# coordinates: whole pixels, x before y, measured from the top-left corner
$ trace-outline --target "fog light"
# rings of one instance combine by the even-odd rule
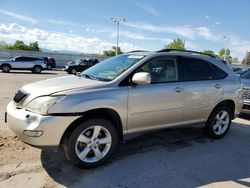
[[[30,137],[40,137],[43,133],[43,131],[41,130],[25,130],[24,129],[23,134]]]

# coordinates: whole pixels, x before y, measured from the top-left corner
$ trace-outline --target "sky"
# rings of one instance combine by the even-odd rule
[[[0,39],[12,44],[16,40],[22,40],[27,43],[31,42],[38,41],[41,48],[56,51],[62,50],[79,52],[84,53],[100,53],[104,50],[109,50],[111,47],[116,45],[116,36],[117,25],[111,19],[111,17],[120,19],[125,18],[127,22],[121,22],[120,26],[119,45],[123,51],[140,50],[160,50],[167,44],[176,38],[180,38],[184,40],[187,49],[201,51],[209,49],[217,52],[222,48],[229,48],[231,51],[231,55],[242,59],[245,55],[246,51],[250,51],[250,0],[211,0],[207,1],[195,0],[128,0],[124,1],[120,0],[108,0],[104,1],[96,0],[10,0],[0,0]]]

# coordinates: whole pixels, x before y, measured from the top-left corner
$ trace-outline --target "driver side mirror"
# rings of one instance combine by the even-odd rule
[[[146,85],[151,83],[151,77],[149,73],[145,72],[138,72],[140,73],[135,73],[132,78],[132,82],[139,85]]]

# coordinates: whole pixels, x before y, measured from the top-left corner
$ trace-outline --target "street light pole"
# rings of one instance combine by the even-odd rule
[[[116,57],[118,55],[118,51],[119,41],[119,30],[120,22],[123,22],[121,21],[126,22],[126,19],[125,18],[119,19],[120,18],[115,18],[111,17],[111,20],[116,23],[117,23],[117,34],[116,49]]]
[[[229,37],[223,36],[223,38],[225,41],[225,54],[224,59],[226,62],[227,52],[227,43],[229,43],[229,42],[232,38],[233,37]]]

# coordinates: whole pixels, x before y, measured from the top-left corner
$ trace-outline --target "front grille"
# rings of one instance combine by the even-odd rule
[[[243,88],[243,99],[250,99],[250,88]]]
[[[19,90],[18,91],[15,95],[14,99],[13,100],[17,103],[18,103],[24,98],[27,96],[27,93],[22,92],[24,91]]]

